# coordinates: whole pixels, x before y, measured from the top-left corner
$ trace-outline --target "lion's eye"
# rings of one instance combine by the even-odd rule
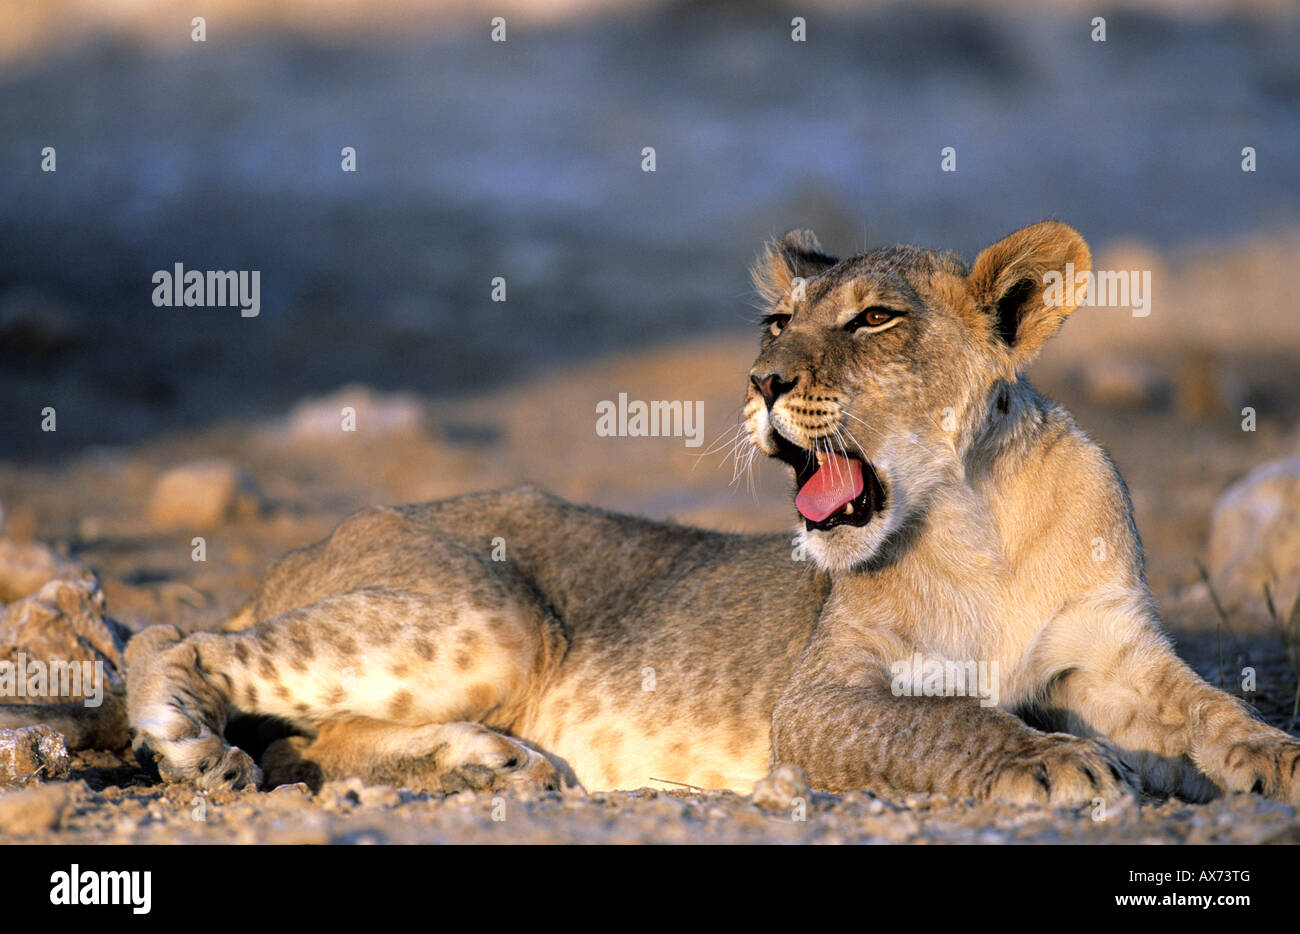
[[[763,320],[765,325],[769,333],[774,337],[779,335],[787,325],[791,316],[787,314],[769,314]]]
[[[901,312],[882,306],[872,306],[859,313],[844,326],[847,331],[852,332],[865,328],[870,329],[880,328],[901,316]]]

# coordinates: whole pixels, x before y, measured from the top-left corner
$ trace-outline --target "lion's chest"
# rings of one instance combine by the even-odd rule
[[[887,647],[881,660],[889,669],[895,685],[908,684],[914,690],[934,693],[938,683],[946,694],[976,694],[998,706],[1013,708],[1035,693],[1038,687],[1031,675],[1033,646],[1051,614],[1026,581],[1019,580],[994,563],[958,563],[929,568],[924,578],[912,573],[875,590],[874,596],[859,607],[864,618],[890,635],[880,643]]]

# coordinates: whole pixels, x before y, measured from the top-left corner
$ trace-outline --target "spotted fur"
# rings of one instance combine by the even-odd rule
[[[209,787],[347,776],[441,790],[581,783],[591,790],[671,783],[746,791],[775,763],[798,763],[816,788],[914,792],[1078,805],[1125,795],[1137,785],[1194,798],[1251,790],[1285,801],[1300,801],[1300,744],[1196,676],[1172,651],[1154,615],[1127,492],[1112,463],[1060,407],[1039,396],[1022,375],[1024,365],[1074,309],[1044,304],[1041,286],[1047,271],[1091,265],[1084,240],[1063,224],[1045,223],[1018,232],[985,250],[969,269],[953,254],[897,246],[837,262],[806,231],[789,235],[765,251],[756,278],[771,312],[745,406],[750,438],[767,455],[787,444],[859,457],[877,474],[885,497],[868,524],[801,531],[809,561],[794,560],[788,536],[733,536],[579,507],[527,488],[357,514],[321,543],[282,559],[228,632],[184,636],[167,627],[145,631],[129,646],[128,705],[138,750],[168,777]],[[997,662],[997,705],[966,696],[899,696],[892,666],[918,654],[934,660]],[[302,735],[272,745],[260,766],[222,739],[227,720],[238,713],[269,714],[293,724]],[[849,330],[864,306],[897,311],[891,322]],[[493,560],[493,541],[506,540],[505,560]]]

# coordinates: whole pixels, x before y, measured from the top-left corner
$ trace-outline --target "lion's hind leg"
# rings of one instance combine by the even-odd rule
[[[171,626],[142,632],[128,647],[128,707],[138,755],[156,760],[163,779],[188,781],[203,788],[237,787],[262,778],[247,755],[226,743],[222,733],[232,712],[276,716],[315,736],[316,755],[334,776],[387,770],[391,777],[441,775],[461,763],[540,774],[542,768],[489,726],[506,731],[521,716],[566,648],[563,634],[549,613],[481,580],[470,596],[368,588],[335,595],[282,613],[240,633],[197,633],[184,638]],[[367,731],[354,726],[358,720],[378,724]]]
[[[274,785],[301,781],[316,789],[325,781],[356,776],[367,784],[386,785],[420,791],[451,793],[468,789],[476,791],[521,790],[558,790],[562,784],[559,772],[546,757],[522,742],[477,723],[461,722],[407,726],[365,719],[326,722],[313,739],[294,737],[272,743],[263,758],[268,784]]]

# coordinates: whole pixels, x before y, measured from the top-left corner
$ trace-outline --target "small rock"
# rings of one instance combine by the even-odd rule
[[[21,702],[0,707],[0,729],[48,723],[64,735],[68,748],[119,749],[129,741],[123,701],[125,686],[122,676],[127,629],[104,615],[105,599],[97,579],[88,572],[83,576],[49,581],[31,595],[0,609],[0,660],[19,676],[9,687]]]
[[[68,814],[73,796],[67,786],[54,784],[14,791],[0,796],[0,830],[10,834],[34,833],[56,829]]]
[[[798,765],[786,764],[779,766],[755,784],[753,792],[754,803],[762,809],[775,811],[788,809],[795,798],[803,798],[806,802],[810,796],[810,790],[806,774]]]
[[[161,530],[217,528],[232,517],[257,515],[261,505],[251,478],[234,463],[224,460],[204,460],[181,465],[165,472],[155,485],[149,507],[150,522]]]
[[[43,724],[10,730],[0,730],[0,781],[24,782],[39,779],[64,779],[70,774],[70,762],[63,735]]]
[[[1285,622],[1300,593],[1300,456],[1264,464],[1233,485],[1221,497],[1211,514],[1206,563],[1217,594],[1229,612],[1243,610],[1260,620],[1267,617],[1263,585],[1268,582],[1278,615]]]
[[[0,658],[17,661],[17,653],[22,652],[28,660],[100,661],[114,670],[105,674],[116,684],[116,674],[124,667],[124,646],[130,631],[105,616],[105,597],[97,579],[91,576],[78,578],[50,580],[28,597],[0,609]]]
[[[307,797],[311,797],[311,791],[308,785],[302,781],[288,784],[281,784],[271,790],[270,794],[287,797],[298,796]]]
[[[304,400],[296,405],[288,417],[285,430],[292,441],[341,441],[358,435],[371,439],[390,436],[418,436],[424,433],[426,417],[424,405],[415,397],[408,394],[380,394],[364,386],[343,387],[332,395]]]
[[[361,796],[365,786],[359,778],[354,777],[346,779],[330,781],[323,784],[317,795],[319,803],[327,809],[340,810],[348,810],[361,803]]]

